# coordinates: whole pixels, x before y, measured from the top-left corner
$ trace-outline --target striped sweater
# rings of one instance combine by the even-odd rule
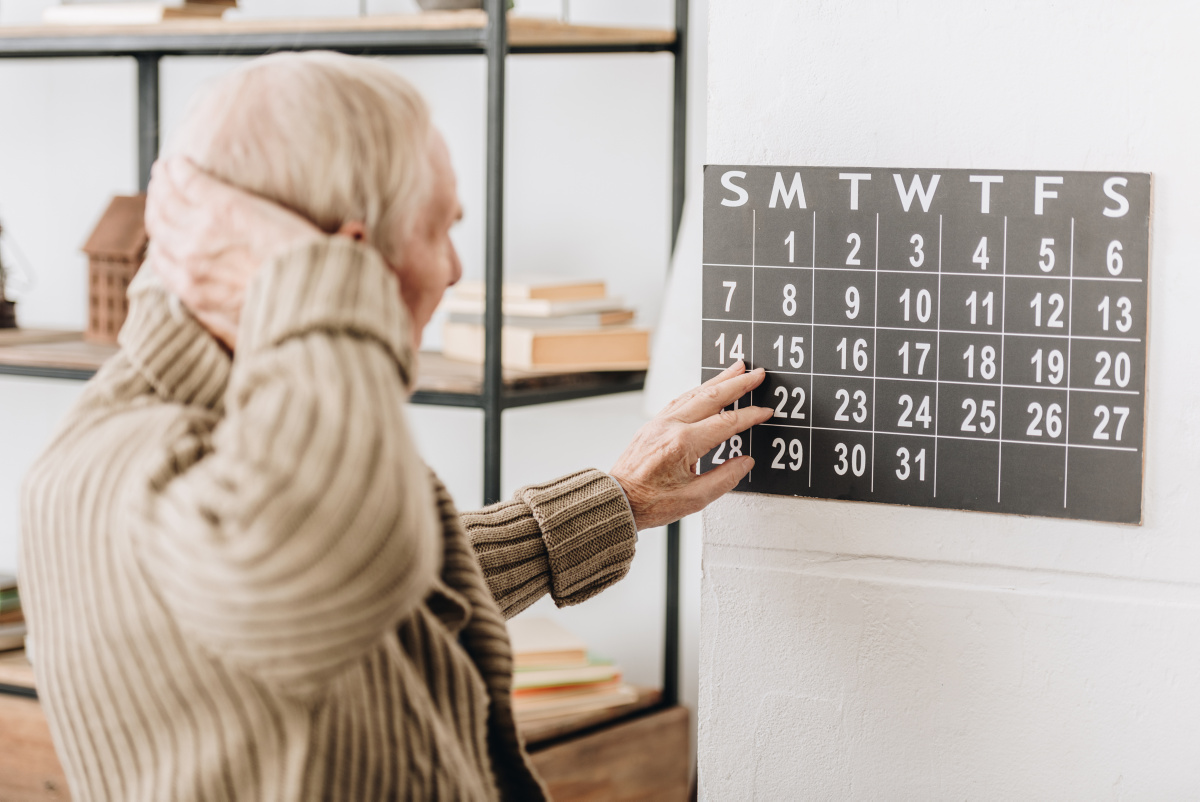
[[[146,269],[135,282],[120,352],[93,380],[23,487],[22,583],[40,692],[73,795],[78,800],[212,800],[537,799],[544,796],[514,726],[510,692],[512,659],[503,621],[549,592],[560,606],[580,602],[625,576],[637,536],[626,498],[613,478],[593,469],[520,490],[511,501],[463,516],[417,454],[404,408],[415,360],[395,278],[374,252],[340,237],[285,253],[258,272],[249,289],[233,359],[172,302]]]

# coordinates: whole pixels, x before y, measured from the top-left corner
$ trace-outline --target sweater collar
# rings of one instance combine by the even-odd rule
[[[169,293],[146,262],[141,268],[129,288],[130,311],[118,337],[118,342],[129,360],[159,395],[167,400],[187,405],[201,406],[219,412],[223,412],[223,401],[233,359],[212,336],[184,309],[178,299]]]

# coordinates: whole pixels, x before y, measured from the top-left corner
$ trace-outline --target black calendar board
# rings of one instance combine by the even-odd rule
[[[1136,523],[1141,519],[1151,177],[1145,173],[728,166],[705,168],[702,379],[707,380],[740,358],[768,372],[761,387],[739,402],[772,407],[774,418],[720,445],[701,460],[701,471],[741,453],[754,456],[755,467],[737,489],[764,493]]]

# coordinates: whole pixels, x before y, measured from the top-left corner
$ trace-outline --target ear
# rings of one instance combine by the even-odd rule
[[[340,226],[334,235],[347,237],[357,242],[364,242],[366,238],[366,229],[364,224],[360,221],[347,221]]]

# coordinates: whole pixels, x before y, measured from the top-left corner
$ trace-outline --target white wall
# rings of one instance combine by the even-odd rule
[[[1191,2],[1086,0],[949,3],[934,0],[823,2],[711,0],[707,161],[715,163],[1146,171],[1155,173],[1144,518],[1142,527],[749,495],[729,496],[705,514],[699,753],[702,797],[709,799],[1182,799],[1200,796],[1200,492],[1200,363],[1195,359],[1200,156],[1193,141],[1200,119],[1194,86],[1200,63],[1193,40],[1200,16]]]
[[[520,56],[509,61],[506,264],[509,271],[605,276],[615,291],[636,304],[644,322],[657,320],[669,250],[672,59],[664,54],[604,56]],[[22,325],[78,329],[84,325],[85,261],[78,249],[110,195],[135,191],[135,71],[131,60],[0,62],[0,217],[34,266],[36,285],[19,300]],[[641,393],[505,413],[504,492],[588,465],[608,469],[646,417]],[[467,275],[483,275],[483,178],[486,68],[481,57],[386,59],[424,91],[449,142],[467,215],[456,235]],[[631,577],[594,602],[559,614],[597,650],[622,662],[631,680],[655,686],[660,682],[665,540],[661,531],[643,532]],[[18,545],[18,490],[20,479],[82,387],[74,382],[0,377],[0,572],[16,569]],[[464,508],[477,507],[482,494],[482,416],[476,411],[414,407],[411,414],[422,450]],[[162,66],[163,129],[169,136],[197,87],[238,60],[169,58]],[[571,18],[582,23],[672,26],[673,0],[572,0]],[[354,14],[358,0],[241,0],[246,15],[266,16]],[[685,634],[694,651],[685,660],[685,687],[695,693],[699,553],[685,548],[691,615],[685,614]],[[52,0],[0,0],[0,24],[35,23]],[[557,14],[559,0],[520,0],[518,12]],[[410,11],[412,0],[370,0],[373,12]],[[537,612],[550,614],[554,606],[542,603]],[[428,340],[438,341],[436,322]],[[703,100],[702,82],[693,97]]]

